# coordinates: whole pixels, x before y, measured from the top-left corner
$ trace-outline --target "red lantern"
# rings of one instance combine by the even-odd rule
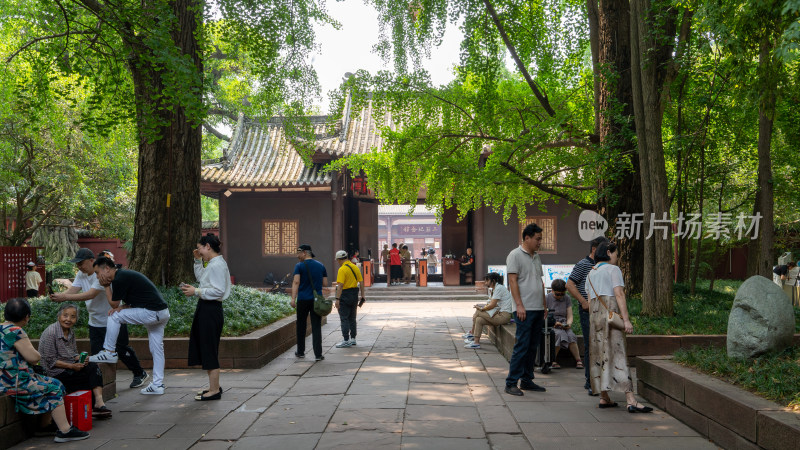
[[[365,195],[369,195],[369,190],[367,186],[367,182],[366,177],[362,175],[357,176],[353,177],[352,186],[352,191],[354,194]]]

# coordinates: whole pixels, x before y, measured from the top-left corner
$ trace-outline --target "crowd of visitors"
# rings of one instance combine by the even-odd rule
[[[602,236],[591,241],[589,254],[575,265],[567,281],[556,279],[550,284],[550,292],[546,293],[541,262],[538,251],[542,240],[542,229],[532,222],[522,230],[522,244],[510,252],[506,260],[507,289],[503,284],[504,278],[493,271],[484,277],[490,300],[485,304],[476,304],[472,328],[463,336],[466,348],[479,349],[484,327],[504,325],[513,319],[515,325],[515,339],[506,380],[505,393],[521,397],[525,391],[545,392],[546,388],[534,382],[534,364],[544,333],[545,321],[552,322],[552,334],[555,348],[551,368],[561,369],[556,357],[561,349],[568,349],[576,362],[576,368],[585,370],[585,386],[590,396],[600,396],[599,408],[612,408],[618,406],[609,396],[610,391],[625,392],[628,413],[649,413],[653,408],[641,404],[635,399],[625,348],[625,335],[633,330],[627,307],[622,272],[618,266],[619,256],[617,246]],[[572,299],[577,300],[585,347],[584,355],[581,357],[573,327]],[[618,316],[612,322],[612,314]]]
[[[165,391],[163,333],[171,312],[158,289],[145,275],[116,264],[111,253],[104,250],[97,259],[91,250],[81,248],[71,261],[78,269],[74,284],[64,292],[50,295],[53,302],[63,302],[53,323],[42,334],[36,351],[22,328],[30,321],[31,308],[25,299],[11,299],[4,309],[5,322],[0,326],[0,385],[2,392],[14,398],[17,412],[42,415],[41,431],[54,433],[56,443],[84,439],[90,435],[68,425],[62,400],[66,393],[88,389],[92,394],[92,412],[96,418],[110,418],[112,413],[103,400],[103,374],[98,364],[123,362],[134,375],[130,388],[141,387],[151,377],[144,371],[128,340],[127,323],[145,326],[153,359],[152,381],[140,393],[159,396]],[[483,277],[489,294],[488,302],[474,305],[472,328],[463,335],[465,348],[480,349],[484,328],[515,322],[515,341],[505,382],[505,393],[521,397],[525,391],[546,392],[546,388],[534,382],[534,363],[549,313],[555,341],[554,369],[561,368],[556,360],[559,350],[568,349],[576,361],[576,368],[585,370],[585,387],[590,395],[600,397],[599,408],[618,407],[609,396],[610,391],[625,392],[628,412],[650,413],[653,409],[638,402],[634,396],[625,347],[625,334],[633,331],[627,307],[617,245],[602,237],[590,241],[590,253],[575,265],[567,281],[554,279],[547,294],[539,252],[543,230],[533,222],[522,230],[522,243],[510,252],[506,260],[506,278],[493,271]],[[189,340],[188,365],[201,366],[208,374],[208,389],[198,390],[195,401],[209,401],[221,399],[219,345],[224,322],[223,303],[231,294],[231,278],[218,237],[210,233],[200,238],[193,251],[195,276],[199,285],[180,284],[184,296],[198,298]],[[332,307],[319,309],[329,277],[326,268],[315,256],[310,245],[304,244],[297,247],[290,303],[296,310],[297,358],[305,357],[306,324],[310,317],[313,352],[317,361],[324,360],[320,322]],[[365,301],[365,287],[358,250],[351,253],[336,251],[335,306],[339,315],[343,340],[335,345],[338,349],[357,346],[357,310]],[[407,246],[394,243],[390,251],[385,244],[380,260],[389,265],[388,285],[411,280],[410,268],[403,265],[412,258]],[[77,350],[74,328],[78,321],[79,309],[74,302],[86,302],[92,356],[87,358]],[[573,327],[573,299],[577,302],[585,346],[581,357]],[[462,262],[462,277],[474,268],[474,255],[469,248]],[[423,249],[422,255],[436,268],[435,252]],[[38,281],[30,275],[29,289]]]

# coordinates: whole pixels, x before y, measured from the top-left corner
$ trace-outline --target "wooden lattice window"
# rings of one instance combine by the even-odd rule
[[[522,235],[522,231],[529,223],[535,223],[543,230],[542,234],[543,238],[538,253],[543,254],[557,254],[557,216],[529,216],[520,225],[519,237]]]
[[[262,220],[262,256],[294,256],[298,245],[298,220]]]

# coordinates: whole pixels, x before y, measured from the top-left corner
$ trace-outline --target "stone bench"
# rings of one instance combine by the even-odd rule
[[[15,403],[13,398],[5,395],[0,395],[0,450],[8,448],[30,437],[38,424],[39,416],[28,415],[15,412]],[[103,374],[103,383],[104,381],[103,394],[104,400],[110,400],[116,396],[116,367],[109,364],[99,364]]]
[[[637,362],[636,357],[643,356],[671,355],[679,349],[688,349],[692,347],[726,347],[726,335],[629,335],[626,339],[626,347],[629,364],[634,368]],[[490,340],[495,344],[499,351],[506,359],[510,359],[514,344],[516,327],[513,322],[499,327],[487,326]],[[566,362],[567,366],[574,365],[574,360],[569,351],[561,350],[558,356],[558,363]],[[583,355],[583,335],[576,333],[580,354]],[[800,334],[794,334],[794,346],[800,346]]]
[[[516,325],[513,323],[497,326],[486,326],[489,338],[495,345],[500,353],[508,360],[510,360],[515,342]],[[573,367],[575,364],[575,360],[568,349],[561,349],[558,354],[557,362],[566,367]],[[583,355],[583,339],[581,334],[577,336],[580,354]]]
[[[668,357],[653,357],[637,357],[638,392],[650,402],[669,413],[723,448],[734,449],[783,449],[800,448],[800,414],[791,411],[774,402],[765,399],[718,379],[677,364]]]

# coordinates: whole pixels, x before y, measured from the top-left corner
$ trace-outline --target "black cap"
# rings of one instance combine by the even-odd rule
[[[85,260],[90,259],[94,259],[95,257],[94,253],[90,249],[86,248],[80,248],[76,254],[74,258],[71,259],[67,262],[74,263],[78,263]]]
[[[303,245],[299,245],[297,249],[298,252],[302,251],[306,251],[310,252],[311,256],[311,257],[315,257],[315,255],[312,250],[311,246],[306,244],[301,244]]]

